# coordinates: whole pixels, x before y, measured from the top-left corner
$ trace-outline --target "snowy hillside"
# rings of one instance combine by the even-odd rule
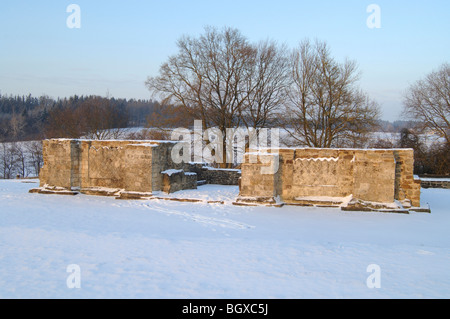
[[[163,199],[144,201],[123,201],[112,198],[79,195],[72,196],[29,194],[28,189],[36,187],[37,180],[0,180],[0,298],[450,298],[450,234],[450,190],[423,189],[422,204],[430,203],[432,213],[395,214],[346,212],[330,208],[307,208],[286,206],[282,208],[252,207],[239,207],[229,204],[237,194],[237,187],[206,185],[197,190],[185,191],[182,195],[191,198],[221,200],[225,204],[215,204],[168,201]],[[366,270],[373,264],[379,265],[380,288],[367,288],[367,278],[372,274]],[[77,265],[79,269],[80,288],[70,289],[67,282],[72,273],[67,272],[68,265]]]

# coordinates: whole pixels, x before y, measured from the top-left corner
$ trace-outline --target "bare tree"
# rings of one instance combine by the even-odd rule
[[[203,35],[198,38],[183,36],[177,43],[179,52],[160,67],[160,76],[147,78],[146,84],[149,89],[162,97],[165,104],[182,105],[193,114],[201,118],[205,129],[215,125],[221,129],[234,125],[238,119],[238,113],[244,101],[242,95],[242,84],[248,74],[247,61],[254,59],[254,49],[243,35],[236,29],[227,28],[222,31],[208,27]]]
[[[68,105],[57,107],[51,110],[49,118],[49,122],[46,129],[46,136],[51,137],[77,138],[84,137],[94,139],[117,139],[123,137],[124,133],[122,128],[126,126],[128,119],[127,114],[119,110],[117,106],[113,105],[110,99],[94,96],[85,99],[78,104],[72,105]]]
[[[241,124],[240,114],[247,97],[243,85],[248,82],[250,75],[249,65],[253,63],[256,55],[256,50],[238,30],[230,28],[226,28],[221,31],[208,27],[203,35],[198,38],[184,36],[177,42],[178,54],[170,57],[168,61],[161,66],[159,76],[147,78],[146,84],[149,89],[163,98],[163,104],[181,105],[193,115],[202,120],[203,127],[206,129],[214,127],[219,129],[226,141],[226,129],[236,127]]]
[[[289,98],[282,123],[295,143],[311,147],[340,147],[344,146],[361,147],[364,136],[375,125],[379,115],[378,105],[356,86],[359,78],[356,62],[347,60],[340,64],[332,58],[328,45],[324,42],[317,41],[313,44],[308,40],[304,40],[292,55],[292,86],[289,94]]]
[[[25,120],[23,116],[14,112],[13,112],[12,116],[10,120],[10,126],[13,139],[15,141],[19,140],[19,139],[23,133],[23,131],[25,127]]]
[[[410,86],[404,97],[404,113],[410,118],[420,122],[422,125],[422,129],[428,129],[433,131],[446,140],[446,144],[450,145],[450,65],[446,63],[439,67],[437,71],[432,72],[422,79]]]
[[[124,137],[128,140],[170,140],[171,136],[171,134],[169,130],[150,127],[152,128],[143,129],[139,131],[129,133]]]
[[[39,176],[40,170],[43,164],[43,150],[42,141],[30,141],[32,142],[27,142],[25,147],[29,157],[29,164],[32,168],[34,173],[34,176]]]
[[[101,140],[110,139],[118,139],[124,136],[122,127],[126,126],[127,118],[122,116],[122,115],[111,103],[110,99],[98,97],[92,97],[82,103],[78,110],[79,114],[79,118],[84,120],[82,122],[84,126],[83,131],[86,138]]]
[[[49,119],[46,125],[45,129],[45,133],[46,137],[53,138],[78,138],[82,136],[84,132],[84,126],[81,119],[78,114],[77,109],[69,106],[57,106],[49,112]]]
[[[16,164],[16,160],[14,154],[13,148],[11,144],[12,143],[1,143],[0,148],[0,168],[2,173],[2,177],[5,179],[9,179],[13,176]]]
[[[152,113],[147,116],[147,130],[136,134],[130,134],[130,138],[134,136],[137,139],[154,139],[163,140],[170,139],[172,129],[182,127],[186,128],[194,124],[195,118],[189,109],[181,105],[163,105],[158,103],[154,108]]]
[[[208,27],[203,35],[197,38],[184,36],[177,42],[178,53],[172,56],[161,67],[158,76],[148,78],[146,85],[150,91],[162,98],[164,105],[180,105],[194,117],[202,121],[203,129],[216,128],[220,133],[225,144],[225,149],[229,148],[234,135],[230,136],[230,132],[236,131],[240,126],[255,128],[259,128],[266,125],[284,99],[289,61],[284,47],[278,47],[276,43],[267,41],[256,45],[249,42],[237,29],[227,28],[220,30]],[[221,163],[225,164],[227,152],[223,152]]]
[[[16,174],[21,177],[27,177],[28,175],[27,154],[25,150],[22,146],[21,143],[17,143],[13,142],[11,146],[12,150],[11,148],[12,155],[14,159],[16,171]]]
[[[264,41],[256,45],[256,54],[254,62],[250,67],[251,73],[244,93],[246,100],[245,106],[241,109],[241,117],[244,124],[247,128],[252,128],[256,129],[264,127],[268,124],[272,124],[281,105],[285,103],[288,88],[290,81],[289,73],[290,69],[290,62],[287,48],[272,41]]]

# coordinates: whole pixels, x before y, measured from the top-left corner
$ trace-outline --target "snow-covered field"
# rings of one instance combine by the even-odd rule
[[[236,187],[208,185],[176,195],[194,198],[225,200],[225,204],[189,203],[163,200],[125,201],[110,198],[80,195],[72,196],[29,194],[27,190],[37,186],[37,181],[0,180],[0,298],[268,298],[450,298],[450,191],[439,189],[422,190],[422,203],[431,205],[432,214],[414,213],[410,215],[354,212],[344,212],[330,208],[309,208],[286,206],[282,208],[254,207],[238,207],[230,204],[238,192]],[[366,285],[367,277],[379,274],[380,288],[371,289]],[[380,272],[372,273],[367,271],[368,265],[378,264]],[[68,288],[74,283],[73,278],[80,279],[80,288]],[[67,272],[68,265],[78,265],[74,273]]]

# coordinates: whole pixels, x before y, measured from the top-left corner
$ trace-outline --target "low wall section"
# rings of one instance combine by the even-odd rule
[[[422,178],[421,182],[421,186],[424,188],[433,188],[450,189],[450,180],[423,180]]]
[[[251,202],[300,204],[321,203],[334,205],[344,202],[348,199],[379,203],[393,203],[398,200],[405,206],[420,207],[420,180],[413,176],[413,149],[388,149],[384,150],[292,148],[280,149],[276,152],[258,150],[247,152],[240,170],[230,170],[212,169],[196,164],[174,164],[171,159],[171,151],[176,142],[164,141],[106,141],[54,139],[43,141],[44,166],[41,170],[40,177],[41,188],[58,187],[68,190],[93,191],[97,189],[116,189],[145,194],[160,190],[172,192],[180,189],[195,188],[197,180],[205,180],[209,184],[240,185],[240,195],[236,202]],[[174,170],[181,170],[180,176],[172,174]]]
[[[169,155],[174,142],[134,141],[104,141],[82,140],[54,139],[43,141],[43,149],[44,165],[40,174],[40,186],[56,186],[68,189],[85,189],[100,188],[123,189],[128,191],[150,193],[155,190],[162,190],[163,177],[160,171],[177,166],[171,162]]]
[[[254,152],[250,152],[245,155],[245,161],[242,165],[242,176],[240,192],[240,200],[247,200],[265,201],[271,198],[273,202],[277,197],[285,203],[298,204],[310,202],[328,201],[333,202],[345,201],[348,196],[365,201],[381,203],[391,203],[396,200],[405,201],[409,200],[413,206],[420,206],[420,181],[414,179],[413,170],[413,150],[408,149],[384,150],[338,149],[325,149],[303,148],[301,149],[280,149],[276,155],[260,151],[256,157]],[[275,169],[272,174],[262,173],[262,168],[267,170],[275,164]],[[257,161],[253,160],[258,157]]]
[[[189,163],[186,169],[191,172],[196,172],[198,181],[204,181],[208,184],[231,185],[238,185],[241,177],[241,169],[227,169],[215,168],[209,167],[201,163]]]

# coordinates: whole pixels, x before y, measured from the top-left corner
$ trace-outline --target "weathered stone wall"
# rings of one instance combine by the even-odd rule
[[[196,187],[197,180],[205,180],[209,184],[240,185],[239,200],[272,203],[304,204],[309,202],[338,203],[348,197],[367,202],[392,203],[397,200],[407,205],[420,207],[420,180],[413,176],[413,150],[409,149],[366,150],[356,149],[316,149],[312,148],[282,149],[275,153],[255,150],[246,153],[240,170],[212,169],[199,164],[175,164],[171,159],[171,152],[175,142],[137,141],[103,141],[56,139],[44,141],[44,164],[40,176],[40,186],[58,187],[70,190],[78,189],[95,193],[97,189],[116,189],[139,193],[149,193],[162,190],[169,192]]]
[[[446,180],[423,180],[422,178],[421,183],[421,187],[426,188],[435,188],[450,189],[450,181]]]
[[[170,169],[183,169],[186,164],[176,164],[172,161],[171,152],[173,147],[176,142],[163,141],[165,142],[159,142],[158,146],[153,148],[151,167],[152,167],[152,176],[153,184],[152,186],[153,190],[162,190],[163,184],[163,177],[160,173],[163,171]]]
[[[214,168],[208,167],[203,164],[199,163],[189,163],[185,168],[185,170],[197,173],[197,179],[200,181],[206,181],[207,184],[230,185],[238,185],[241,177],[241,170],[237,169],[226,169]]]
[[[420,206],[420,199],[421,183],[420,179],[414,177],[414,149],[395,149],[394,154],[396,161],[396,166],[395,199],[402,200],[406,199],[410,200],[413,206]]]
[[[73,157],[78,159],[79,153],[79,142],[72,140],[45,140],[43,143],[43,159],[45,164],[40,173],[40,187],[47,185],[57,186],[70,189],[73,185],[79,187],[80,182],[79,167],[80,163],[79,160],[73,161]]]
[[[197,189],[197,174],[193,172],[186,172],[181,169],[177,170],[173,169],[162,172],[162,186],[161,191],[168,193],[173,193],[181,190],[190,189]]]
[[[295,204],[310,201],[328,199],[334,201],[350,196],[364,201],[371,202],[391,203],[395,200],[410,200],[413,206],[420,206],[420,182],[413,178],[413,151],[408,149],[390,150],[334,149],[301,148],[303,149],[279,149],[277,158],[274,153],[272,158],[278,162],[278,171],[274,174],[263,174],[261,170],[267,161],[251,163],[249,155],[255,151],[246,154],[245,161],[242,165],[242,176],[240,192],[240,198],[259,197],[263,198],[280,196],[283,202]]]
[[[162,185],[162,178],[161,171],[173,165],[169,155],[174,142],[134,141],[104,141],[82,140],[54,139],[44,141],[44,166],[41,171],[40,178],[41,187],[45,185],[62,187],[69,189],[80,189],[103,188],[124,189],[128,191],[149,193],[153,190],[160,190]]]
[[[111,188],[124,189],[128,191],[143,192],[152,192],[152,160],[154,149],[159,145],[146,143],[137,143],[134,141],[96,141],[80,140],[80,171],[81,189],[98,188]],[[72,161],[77,161],[74,157]]]
[[[353,196],[356,198],[367,201],[387,203],[394,202],[395,196],[395,181],[396,177],[395,172],[396,164],[393,152],[391,151],[379,150],[358,150],[354,152],[354,158],[353,163],[354,169],[353,174],[354,178],[353,191]]]
[[[241,164],[241,169],[240,192],[239,197],[242,202],[250,202],[254,201],[259,202],[272,203],[276,203],[276,197],[282,193],[282,189],[280,188],[282,181],[282,170],[278,169],[279,170],[274,169],[272,164],[280,161],[279,156],[275,154],[268,154],[260,155],[256,157],[252,154],[245,154],[244,159],[244,163]]]

